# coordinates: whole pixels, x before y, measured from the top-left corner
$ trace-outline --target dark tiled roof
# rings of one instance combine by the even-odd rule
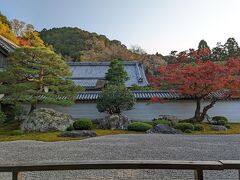
[[[139,100],[149,100],[153,97],[156,97],[164,99],[170,99],[168,100],[175,99],[193,99],[189,96],[181,96],[176,93],[177,92],[166,90],[161,90],[157,91],[133,91],[133,93],[136,99]],[[97,100],[101,91],[88,91],[84,92],[81,92],[77,94],[76,100],[81,101],[92,101]],[[224,92],[219,92],[217,93],[213,93],[209,94],[208,98],[212,98],[213,97],[217,98],[222,99],[225,97],[224,94]]]
[[[4,37],[0,35],[0,47],[1,47],[8,53],[12,51],[16,48],[18,47],[18,46],[9,40]]]
[[[87,88],[96,87],[98,80],[104,80],[106,74],[109,68],[109,66],[110,62],[70,62],[72,63],[68,63],[70,67],[72,72],[72,76],[71,78],[76,84],[81,85]],[[123,63],[126,71],[128,73],[129,79],[125,84],[127,87],[131,87],[132,85],[136,84],[140,86],[147,86],[149,85],[144,72],[143,64],[137,61],[124,61]]]

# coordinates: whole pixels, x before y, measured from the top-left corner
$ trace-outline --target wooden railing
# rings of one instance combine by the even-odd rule
[[[240,170],[240,161],[225,160],[217,161],[186,161],[164,160],[127,160],[105,161],[101,161],[95,160],[97,161],[91,161],[69,162],[62,162],[48,163],[28,164],[6,165],[0,165],[0,172],[12,172],[12,180],[23,180],[21,174],[22,172],[33,171],[45,171],[68,170],[89,170],[112,169],[164,169],[185,170],[194,170],[195,174],[195,180],[203,180],[203,170],[218,170],[231,169],[235,169]]]

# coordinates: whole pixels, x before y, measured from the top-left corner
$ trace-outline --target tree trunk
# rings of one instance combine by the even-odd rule
[[[201,120],[200,121],[201,115],[201,100],[202,99],[198,98],[196,100],[196,108],[195,113],[193,119],[192,117],[193,122],[200,122]]]
[[[36,109],[36,103],[32,103],[31,106],[30,110],[28,114],[29,114],[34,110]]]
[[[200,118],[202,122],[204,120],[208,110],[214,106],[217,101],[216,99],[214,100],[212,100],[211,103],[204,107],[202,113],[201,112],[201,117]]]

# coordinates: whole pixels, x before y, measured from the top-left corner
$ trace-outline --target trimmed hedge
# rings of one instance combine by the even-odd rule
[[[155,126],[154,121],[149,121],[145,120],[147,121],[140,121],[140,122],[144,123],[148,124],[152,126]],[[139,121],[133,121],[135,122],[139,122]]]
[[[231,126],[228,124],[227,124],[225,126],[227,129],[231,129]]]
[[[183,132],[186,133],[191,133],[193,132],[189,129],[187,129]]]
[[[69,125],[71,126],[67,127],[66,131],[70,131],[74,130],[74,129],[73,125]]]
[[[176,129],[178,129],[182,131],[183,132],[184,132],[188,129],[189,130],[194,131],[194,127],[193,124],[189,123],[178,123],[173,127]]]
[[[224,126],[228,123],[228,119],[226,117],[222,116],[216,116],[212,117],[213,124],[218,125],[224,125]]]
[[[195,124],[194,127],[194,131],[204,131],[204,126],[200,124]]]
[[[5,123],[7,119],[6,114],[5,116],[4,112],[0,111],[0,124]]]
[[[88,130],[92,129],[93,124],[92,123],[91,119],[87,118],[82,118],[80,119],[75,121],[73,124],[74,129],[79,130]]]
[[[136,131],[143,132],[148,130],[152,128],[153,127],[149,124],[141,122],[132,122],[134,123],[130,123],[127,128],[129,129],[127,130]]]

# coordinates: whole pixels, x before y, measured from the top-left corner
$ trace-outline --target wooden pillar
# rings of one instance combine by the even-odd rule
[[[21,172],[12,172],[12,180],[22,180]]]
[[[203,170],[196,170],[194,171],[195,173],[195,180],[203,180]]]
[[[238,179],[240,180],[240,168],[238,171]]]

